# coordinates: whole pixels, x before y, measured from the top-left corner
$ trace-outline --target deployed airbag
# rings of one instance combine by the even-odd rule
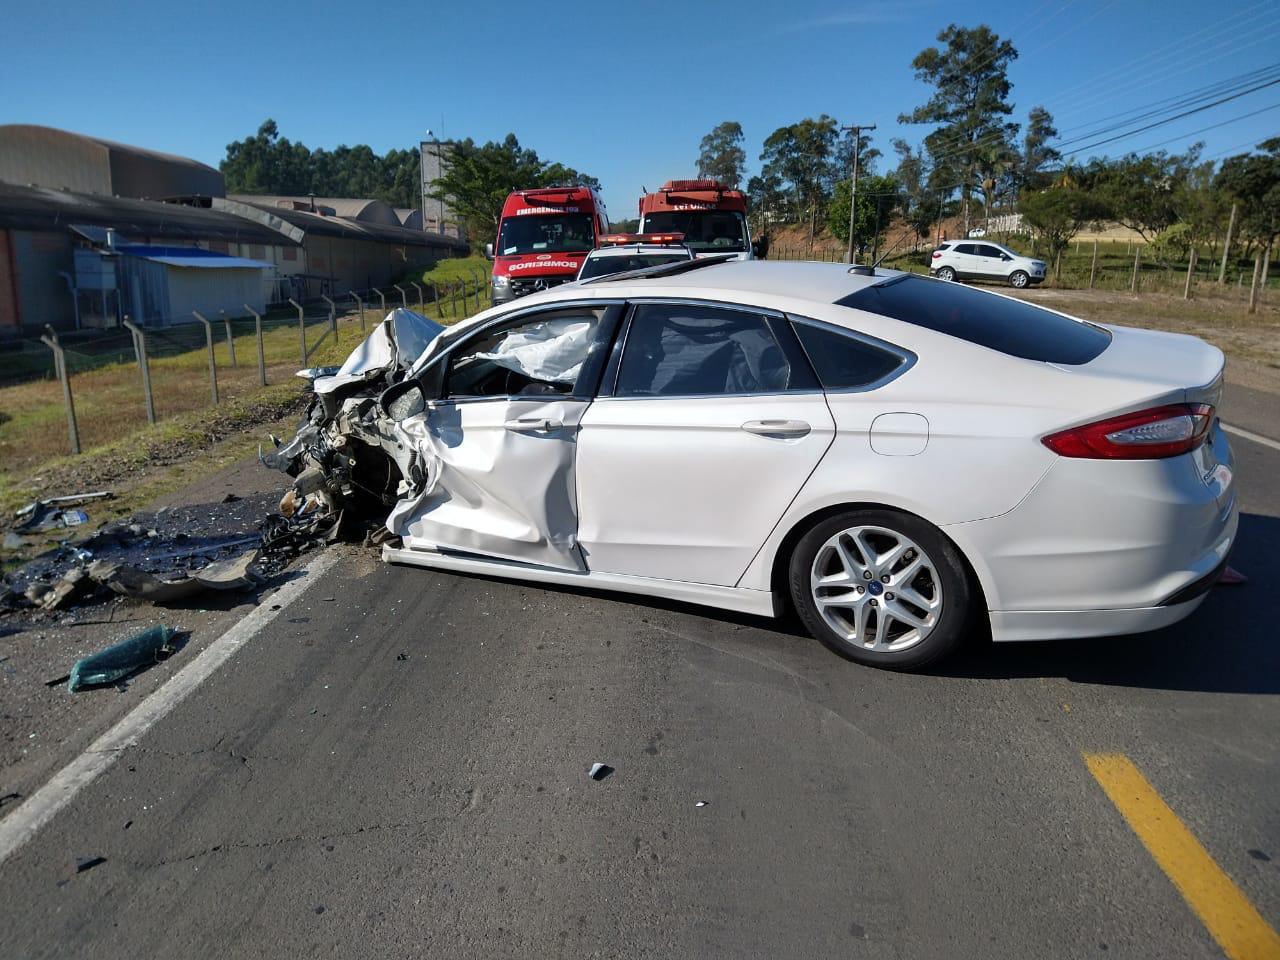
[[[594,338],[595,322],[587,319],[563,318],[530,325],[504,338],[494,351],[477,354],[477,358],[487,360],[537,381],[571,384],[575,382]]]

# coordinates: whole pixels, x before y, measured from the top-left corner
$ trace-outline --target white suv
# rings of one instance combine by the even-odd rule
[[[929,274],[943,280],[971,279],[976,280],[1001,280],[1016,288],[1023,288],[1043,282],[1045,278],[1045,262],[1021,256],[998,244],[985,241],[962,240],[942,243],[932,254]]]

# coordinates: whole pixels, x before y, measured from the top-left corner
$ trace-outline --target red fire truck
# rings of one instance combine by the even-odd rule
[[[583,187],[555,187],[512,192],[506,199],[502,211],[496,244],[486,244],[485,254],[494,262],[492,274],[492,300],[496,305],[530,293],[573,280],[587,254],[598,246],[600,237],[610,230],[604,204],[591,188]]]
[[[687,246],[699,257],[712,255],[733,254],[736,259],[751,259],[763,255],[757,244],[753,244],[747,220],[746,198],[741,191],[728,189],[717,180],[669,180],[657,192],[644,194],[639,201],[640,222],[638,229],[640,233],[681,233]]]

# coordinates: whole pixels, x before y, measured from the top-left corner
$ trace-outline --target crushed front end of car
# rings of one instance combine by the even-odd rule
[[[445,327],[430,319],[401,307],[391,312],[337,369],[304,370],[298,374],[311,381],[312,398],[295,437],[259,454],[261,463],[295,478],[282,500],[274,532],[278,537],[321,536],[328,540],[356,538],[380,524],[405,492],[421,486],[413,451],[378,407],[378,398],[385,389],[401,381],[412,366],[427,352]]]

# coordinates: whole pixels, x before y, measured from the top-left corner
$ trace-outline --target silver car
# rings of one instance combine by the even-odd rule
[[[943,280],[991,280],[1005,282],[1016,288],[1023,288],[1043,282],[1045,278],[1045,262],[1021,256],[1001,245],[987,241],[962,240],[942,243],[933,253],[930,265],[931,275]]]

